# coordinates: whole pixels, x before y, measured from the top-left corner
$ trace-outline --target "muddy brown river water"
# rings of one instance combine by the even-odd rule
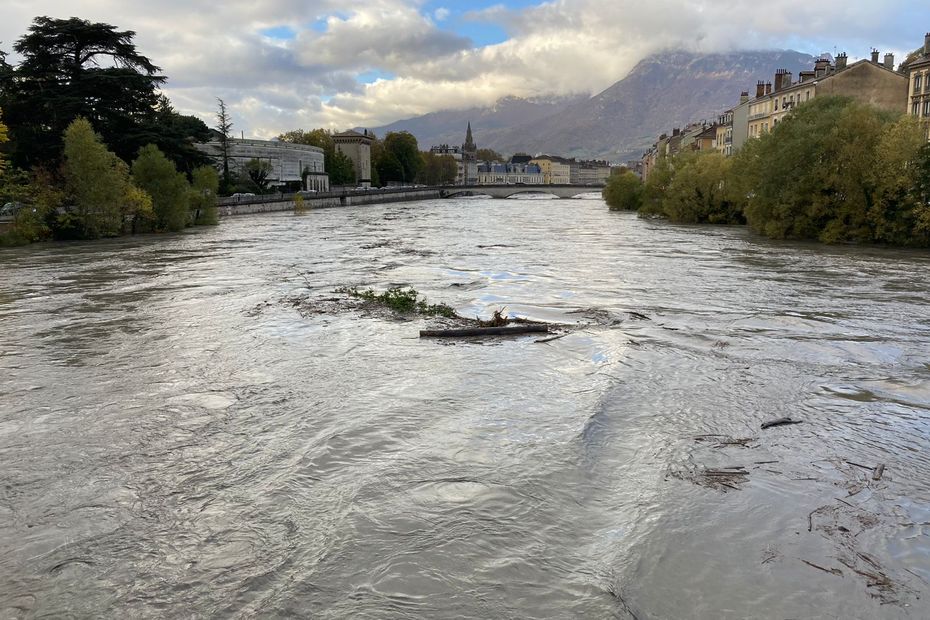
[[[769,242],[741,228],[679,227],[607,211],[601,200],[494,200],[477,198],[228,218],[219,227],[177,235],[0,250],[0,618],[707,618],[929,618],[930,593],[930,252]],[[472,342],[419,340],[416,332],[429,322],[354,311],[314,312],[314,303],[345,284],[383,289],[406,284],[470,317],[495,311],[572,325],[569,336],[542,344],[535,336]],[[761,430],[760,423],[786,415],[803,423]]]

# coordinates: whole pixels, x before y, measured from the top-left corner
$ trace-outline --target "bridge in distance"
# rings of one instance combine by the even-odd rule
[[[496,198],[506,198],[521,194],[536,194],[540,193],[552,195],[561,198],[572,198],[578,195],[595,192],[599,193],[604,187],[600,185],[537,185],[504,184],[500,185],[483,185],[444,187],[440,188],[440,196],[444,198],[466,195],[484,195]]]

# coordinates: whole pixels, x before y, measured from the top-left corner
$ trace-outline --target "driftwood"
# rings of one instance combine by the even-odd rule
[[[885,468],[885,464],[879,464],[874,470],[872,477],[873,480],[876,481],[881,480]]]
[[[765,429],[778,426],[785,425],[789,425],[802,423],[804,421],[798,420],[794,420],[789,417],[785,417],[774,420],[763,422],[761,425],[761,429]]]
[[[548,324],[523,324],[512,327],[493,327],[437,330],[421,330],[419,333],[420,337],[470,337],[493,336],[503,336],[516,334],[533,333],[548,333]]]

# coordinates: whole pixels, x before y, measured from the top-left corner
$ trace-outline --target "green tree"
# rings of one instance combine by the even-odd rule
[[[149,144],[141,149],[138,156],[132,165],[132,175],[136,184],[151,196],[156,230],[177,231],[182,230],[189,222],[190,215],[189,206],[191,188],[184,174],[177,171],[175,165],[154,145]]]
[[[745,207],[746,219],[753,229],[769,237],[815,239],[830,242],[876,240],[868,220],[876,189],[873,171],[878,162],[877,149],[883,131],[891,117],[863,104],[836,97],[819,97],[797,108],[771,132],[761,137],[751,155],[738,163],[749,167],[737,170],[754,180]]]
[[[718,152],[694,152],[677,156],[674,163],[674,174],[666,189],[662,205],[662,213],[673,222],[684,223],[738,224],[744,223],[742,212],[732,199],[729,184],[731,161]]]
[[[455,182],[458,172],[458,164],[452,156],[447,154],[439,155],[429,152],[425,152],[421,154],[423,162],[416,178],[417,182],[432,186],[441,185],[450,185]]]
[[[217,97],[218,105],[218,110],[216,116],[217,124],[214,128],[219,135],[220,151],[220,155],[222,167],[222,191],[226,194],[231,186],[231,180],[229,162],[229,152],[230,132],[233,126],[224,101]]]
[[[219,188],[219,179],[216,169],[211,166],[202,166],[194,170],[192,174],[190,203],[191,219],[196,225],[214,225],[218,223],[217,195]]]
[[[72,18],[65,20],[37,16],[26,34],[15,43],[14,49],[22,59],[18,66],[8,72],[3,85],[3,103],[14,146],[12,154],[14,163],[23,168],[55,164],[62,155],[62,133],[75,118],[84,116],[99,131],[104,141],[124,160],[128,160],[147,139],[156,123],[157,89],[165,79],[150,60],[136,51],[133,31],[120,31],[111,25]]]
[[[924,132],[918,120],[905,114],[883,131],[876,149],[877,164],[870,172],[874,177],[875,195],[868,212],[869,226],[874,228],[874,240],[897,245],[928,245],[930,232],[919,226],[923,215],[930,209],[926,194],[921,187],[922,150],[927,144]]]
[[[0,110],[0,175],[2,175],[6,169],[7,165],[6,157],[3,151],[4,146],[9,140],[8,129],[2,120],[2,110]]]
[[[62,216],[58,230],[66,237],[94,238],[114,236],[121,234],[132,183],[129,178],[127,166],[114,153],[110,152],[95,133],[90,123],[86,119],[80,118],[72,122],[64,133],[64,173],[68,192],[75,208]]]
[[[387,177],[379,166],[380,181],[409,183],[413,181],[423,163],[416,138],[407,131],[400,132],[389,132],[384,138],[384,152],[382,159],[390,156],[389,164],[382,169],[388,173]]]
[[[639,177],[629,170],[624,170],[620,173],[611,175],[602,193],[604,199],[611,210],[625,210],[636,211],[643,205],[643,195],[644,187]]]
[[[272,170],[272,165],[268,160],[256,159],[250,159],[244,166],[243,171],[247,179],[262,193],[268,188],[268,178]]]
[[[331,185],[350,185],[355,183],[356,176],[353,161],[348,156],[337,150],[336,149],[330,159],[330,164],[327,170],[329,175]]]
[[[492,149],[486,148],[478,148],[477,151],[477,159],[480,161],[501,162],[506,161],[501,154]]]
[[[401,181],[404,177],[404,168],[397,156],[392,152],[385,150],[380,155],[375,167],[382,184]]]
[[[641,216],[650,217],[660,217],[664,215],[663,205],[668,187],[674,177],[674,169],[670,157],[661,154],[657,159],[644,184],[642,196],[642,205],[639,211]]]

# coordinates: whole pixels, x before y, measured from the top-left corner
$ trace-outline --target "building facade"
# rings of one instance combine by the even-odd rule
[[[571,181],[571,168],[566,159],[552,156],[540,156],[532,159],[529,163],[538,166],[543,173],[543,184],[569,184]]]
[[[237,176],[244,172],[248,163],[253,160],[270,163],[270,169],[267,179],[270,186],[282,186],[289,183],[301,183],[307,189],[313,189],[317,191],[329,191],[328,176],[324,169],[323,149],[313,146],[277,141],[229,138],[227,151],[230,173]],[[205,143],[197,144],[196,148],[211,158],[215,166],[221,172],[223,168],[222,145],[218,139]]]
[[[544,176],[539,166],[529,163],[524,164],[516,163],[501,163],[481,162],[477,167],[477,185],[510,185],[514,184],[527,185],[540,185],[544,183]]]
[[[906,69],[908,84],[908,95],[906,103],[906,113],[921,120],[927,133],[928,140],[930,140],[930,33],[926,33],[924,46],[916,58],[908,62]]]
[[[332,135],[336,150],[352,160],[355,172],[355,183],[357,187],[371,187],[371,158],[370,149],[373,138],[366,129],[361,133],[352,130]]]

